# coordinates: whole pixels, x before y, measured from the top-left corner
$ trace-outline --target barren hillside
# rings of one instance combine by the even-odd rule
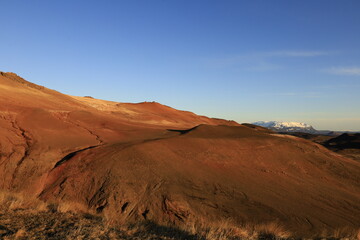
[[[355,229],[360,227],[360,163],[336,154],[317,144],[301,138],[277,134],[262,128],[249,125],[240,125],[236,122],[199,116],[191,112],[181,111],[157,103],[147,102],[137,104],[112,102],[85,97],[73,97],[28,82],[14,74],[0,72],[0,188],[12,192],[20,192],[49,203],[54,203],[65,206],[67,210],[86,211],[105,217],[111,223],[137,222],[147,220],[160,224],[182,225],[199,221],[211,223],[223,220],[230,220],[235,223],[261,223],[278,222],[298,236],[309,236],[327,229],[349,227]]]

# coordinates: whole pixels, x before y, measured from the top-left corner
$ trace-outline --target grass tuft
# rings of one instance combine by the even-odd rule
[[[16,239],[20,240],[25,239],[132,239],[146,240],[149,239],[169,240],[173,239],[182,240],[236,240],[249,239],[247,240],[270,239],[278,240],[285,239],[301,239],[299,238],[294,238],[292,233],[288,231],[278,222],[274,222],[259,224],[244,224],[240,225],[228,220],[221,220],[214,222],[209,222],[203,219],[187,223],[181,226],[167,225],[160,225],[151,221],[147,221],[131,224],[129,223],[116,226],[100,215],[95,213],[92,214],[78,204],[70,202],[54,203],[45,203],[37,199],[26,198],[24,195],[17,193],[0,192],[0,238],[5,240]],[[360,229],[355,230],[350,228],[341,228],[331,231],[325,231],[312,239],[325,239],[360,240]]]

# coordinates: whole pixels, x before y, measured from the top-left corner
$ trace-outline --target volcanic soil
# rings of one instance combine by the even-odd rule
[[[239,124],[233,121],[210,118],[179,110],[154,102],[132,103],[118,103],[86,97],[76,97],[63,94],[29,82],[13,73],[0,72],[0,189],[14,193],[20,193],[43,202],[56,205],[63,210],[77,212],[86,212],[103,217],[111,224],[118,225],[131,222],[151,221],[157,224],[179,226],[197,222],[212,224],[223,221],[230,221],[234,224],[258,224],[275,222],[283,226],[295,236],[313,236],[327,230],[346,228],[360,229],[360,162],[337,154],[316,143],[297,137],[278,134],[263,128]]]

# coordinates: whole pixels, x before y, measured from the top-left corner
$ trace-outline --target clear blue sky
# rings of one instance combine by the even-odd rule
[[[1,2],[0,27],[0,70],[14,72],[35,83],[69,94],[82,96],[89,95],[98,98],[123,102],[156,101],[180,109],[192,111],[199,114],[236,120],[240,122],[267,120],[299,121],[311,124],[318,129],[347,130],[360,130],[360,0],[261,1],[221,0],[141,0],[97,1],[83,0],[47,1],[10,0]]]

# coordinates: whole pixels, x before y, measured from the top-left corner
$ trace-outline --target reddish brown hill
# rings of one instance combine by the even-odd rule
[[[310,140],[316,143],[320,144],[333,151],[344,156],[355,160],[360,161],[360,133],[344,133],[340,135],[329,135],[315,134],[295,132],[293,133],[281,133],[295,136]]]
[[[34,88],[13,79],[2,73],[0,77],[0,147],[0,187],[16,191],[25,191],[46,201],[67,204],[67,209],[78,208],[87,209],[104,215],[112,222],[136,221],[146,219],[161,223],[185,224],[192,221],[212,222],[228,218],[238,223],[279,221],[294,232],[303,235],[341,227],[360,227],[360,163],[340,156],[312,142],[295,137],[276,134],[250,125],[239,125],[233,122],[202,117],[189,112],[179,111],[157,103],[142,103],[138,104],[118,103],[89,98],[72,97],[44,88]]]
[[[74,151],[94,146],[115,142],[150,139],[164,136],[164,131],[167,127],[186,128],[195,126],[202,123],[211,124],[227,124],[236,125],[237,123],[231,121],[212,119],[196,115],[192,113],[177,110],[156,103],[130,104],[117,103],[90,98],[69,96],[28,82],[15,74],[0,72],[0,103],[1,151],[0,186],[17,189],[26,188],[53,167],[54,163],[60,158]],[[29,180],[24,183],[24,177]]]
[[[350,133],[344,133],[339,136],[330,139],[324,143],[324,145],[331,148],[332,147],[336,149],[360,149],[360,133],[348,134]]]

